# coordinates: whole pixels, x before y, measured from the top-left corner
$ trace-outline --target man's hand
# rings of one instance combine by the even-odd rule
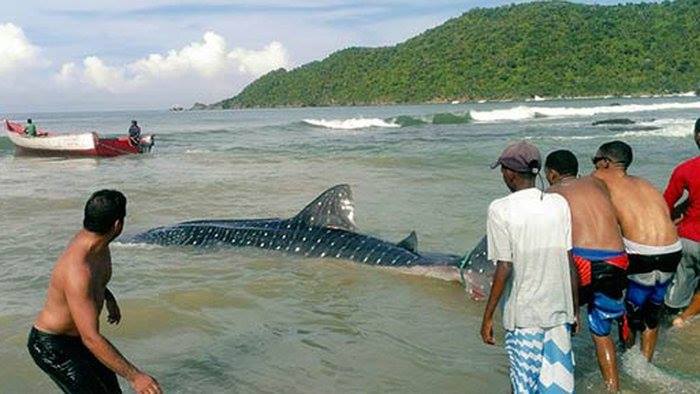
[[[574,322],[572,325],[572,329],[571,333],[573,337],[574,336],[580,333],[581,329],[580,316],[579,308],[576,308],[575,313]]]
[[[135,392],[139,394],[162,394],[162,390],[160,387],[158,382],[152,377],[147,374],[143,373],[138,373],[130,382],[131,385]]]
[[[673,224],[676,225],[680,224],[680,223],[684,218],[684,214],[680,214],[680,216],[673,220]]]
[[[492,319],[484,319],[482,323],[481,330],[481,335],[482,339],[485,344],[494,345],[496,344],[493,334],[493,323]]]
[[[121,313],[118,304],[114,298],[110,298],[105,300],[106,306],[108,313],[107,321],[111,324],[119,324],[121,317]]]

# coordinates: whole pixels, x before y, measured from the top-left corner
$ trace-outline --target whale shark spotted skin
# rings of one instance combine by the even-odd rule
[[[349,185],[337,185],[324,192],[294,217],[287,219],[201,220],[184,222],[170,226],[156,228],[137,234],[125,242],[152,244],[167,246],[189,246],[201,248],[249,247],[276,251],[313,258],[334,258],[383,267],[414,268],[415,273],[451,280],[459,280],[460,256],[440,253],[420,253],[417,249],[417,237],[414,231],[404,240],[396,244],[356,232],[355,217],[355,205]],[[476,277],[493,273],[492,265],[475,250],[471,255],[466,265],[465,281],[483,285],[485,279]]]

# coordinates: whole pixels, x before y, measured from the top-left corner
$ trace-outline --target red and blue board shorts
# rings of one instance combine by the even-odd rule
[[[623,251],[592,249],[574,247],[572,251],[579,278],[579,301],[580,305],[588,304],[588,325],[591,332],[598,336],[606,336],[610,334],[614,322],[624,315],[625,311],[623,292],[627,283],[626,271],[629,265],[627,254]]]

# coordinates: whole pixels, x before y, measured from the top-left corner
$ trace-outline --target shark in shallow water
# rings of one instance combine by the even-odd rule
[[[201,248],[247,247],[278,251],[313,258],[332,258],[346,260],[370,265],[395,268],[407,273],[422,275],[448,280],[462,280],[474,299],[484,297],[488,292],[495,265],[486,259],[485,240],[481,241],[465,261],[458,255],[417,251],[417,235],[413,231],[407,238],[395,244],[371,236],[358,233],[355,222],[355,205],[349,185],[337,185],[324,192],[294,217],[286,219],[200,220],[185,222],[169,226],[155,228],[138,234],[125,241],[131,243],[155,244],[165,246],[191,246]]]

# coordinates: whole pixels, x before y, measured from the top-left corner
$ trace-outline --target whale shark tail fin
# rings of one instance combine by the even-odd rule
[[[417,245],[418,243],[417,236],[414,230],[409,235],[408,237],[398,243],[397,242],[397,246],[401,247],[411,252],[416,253],[417,253]]]
[[[355,210],[352,192],[349,185],[343,184],[332,187],[327,190],[309,204],[297,215],[291,220],[295,222],[321,227],[326,227],[346,230],[351,231],[356,231],[356,226],[354,220],[354,214]]]

